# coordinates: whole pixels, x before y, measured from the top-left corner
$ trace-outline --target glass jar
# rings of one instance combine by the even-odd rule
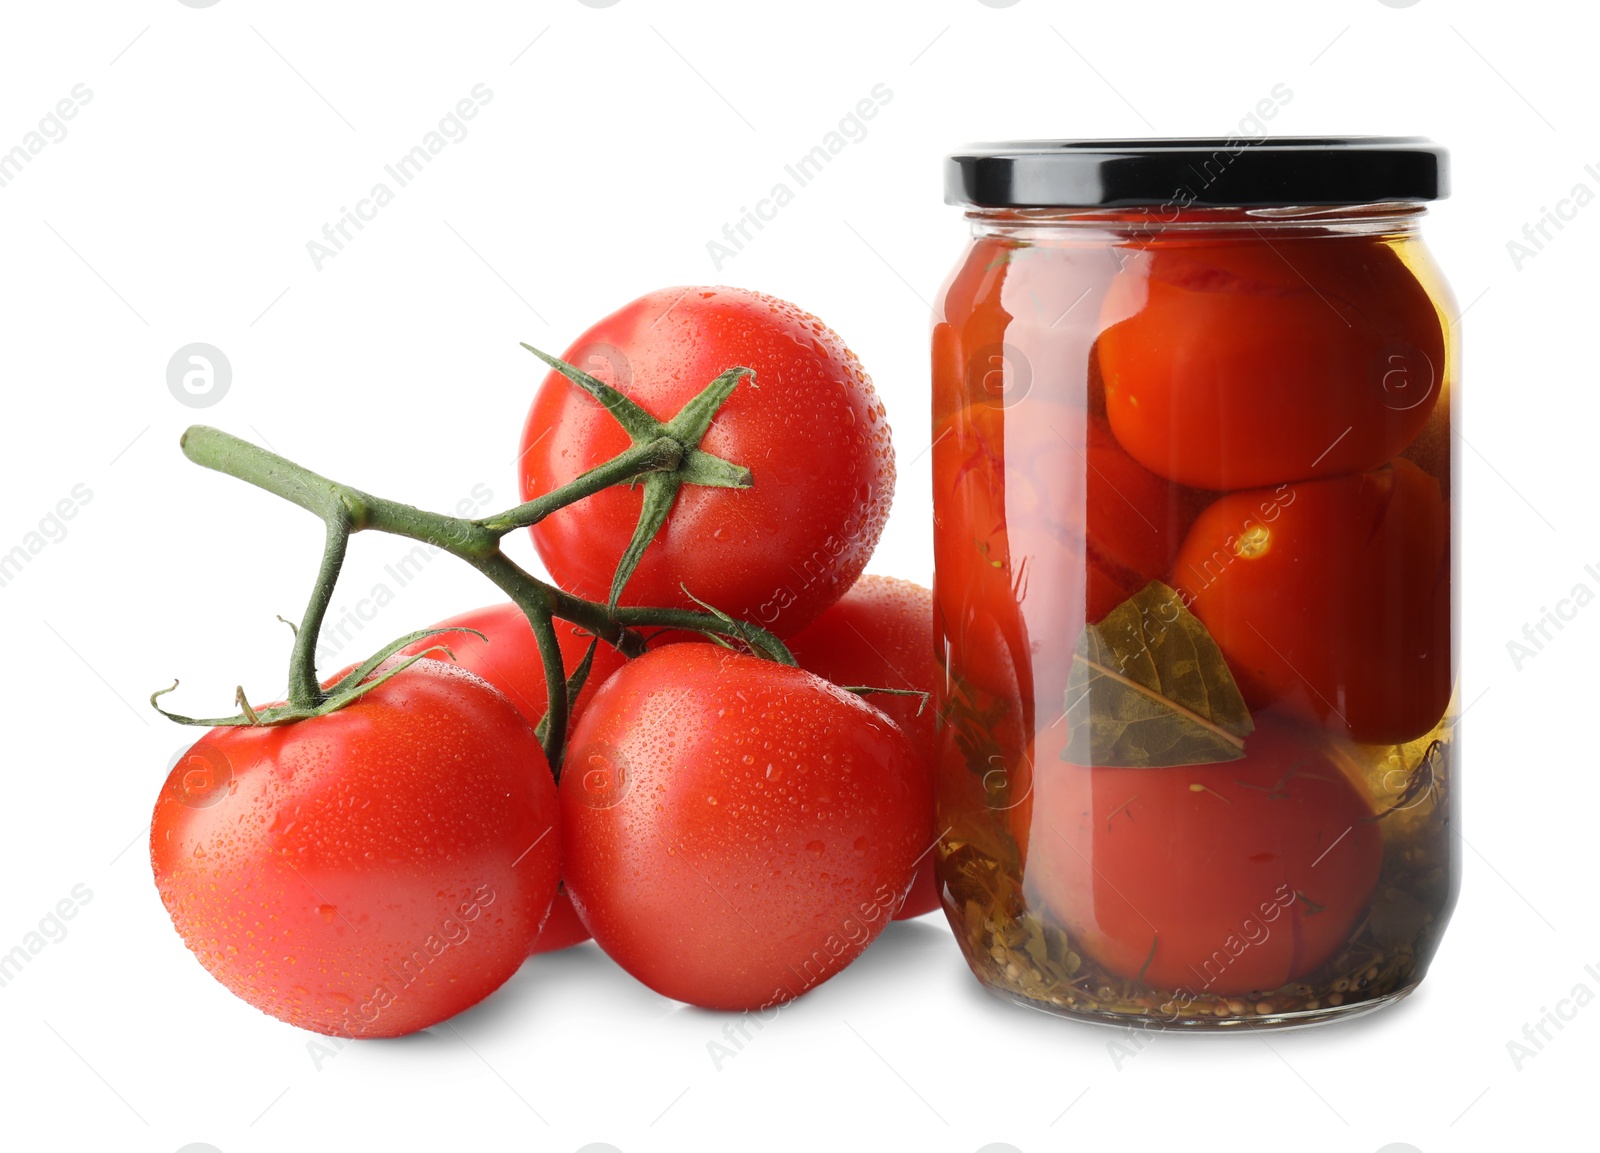
[[[1445,195],[1445,151],[1422,139],[1024,143],[976,147],[948,159],[947,200],[965,205],[973,237],[936,306],[932,353],[936,627],[947,674],[941,695],[940,868],[945,909],[974,973],[999,995],[1065,1016],[1176,1027],[1305,1024],[1364,1012],[1404,996],[1424,977],[1456,898],[1455,784],[1457,524],[1451,438],[1458,357],[1453,300],[1416,230],[1427,201]]]

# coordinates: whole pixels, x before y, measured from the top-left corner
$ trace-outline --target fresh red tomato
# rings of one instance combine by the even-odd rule
[[[1209,507],[1197,521],[1175,561],[1171,582],[1218,642],[1250,706],[1272,705],[1341,729],[1357,742],[1405,742],[1427,733],[1443,716],[1452,692],[1450,518],[1437,481],[1404,459],[1371,473],[1230,494]]]
[[[869,694],[868,701],[895,721],[908,736],[931,783],[937,767],[939,749],[934,698],[945,675],[934,648],[932,592],[907,580],[868,574],[811,625],[789,641],[789,647],[801,666],[838,686],[867,686],[927,693],[927,697]],[[916,879],[896,919],[918,917],[940,906],[932,847],[920,862]]]
[[[1001,409],[981,402],[958,412],[934,444],[936,598],[942,633],[954,671],[963,679],[994,695],[1055,696],[1063,689],[1075,638],[1085,621],[1095,621],[1153,579],[1164,575],[1196,509],[1195,493],[1169,485],[1126,455],[1103,422],[1082,410],[1029,397]]]
[[[847,591],[866,564],[888,516],[895,474],[888,424],[869,378],[838,336],[815,318],[786,302],[737,288],[675,288],[648,294],[591,327],[563,358],[618,389],[659,419],[668,419],[724,370],[741,365],[755,370],[721,407],[700,448],[752,470],[753,486],[742,490],[686,485],[624,591],[623,603],[697,608],[683,590],[738,618],[755,621],[784,636],[796,632]],[[557,373],[550,373],[536,395],[522,438],[521,477],[525,498],[550,491],[628,448],[628,435],[600,405]],[[638,486],[612,488],[552,515],[531,529],[540,556],[558,585],[587,598],[604,600],[639,517],[643,498]]]
[[[1247,741],[1243,760],[1200,766],[1149,768],[1082,767],[1059,760],[1065,725],[1041,736],[1031,804],[1019,809],[1025,891],[1065,928],[1077,946],[1113,974],[1160,989],[1227,996],[1268,991],[1317,971],[1347,939],[1374,890],[1382,861],[1382,839],[1369,804],[1321,750],[1319,735],[1266,720]]]
[[[1148,469],[1180,483],[1217,491],[1248,488],[1374,469],[1401,451],[1420,432],[1437,398],[1445,367],[1444,322],[1427,290],[1390,245],[1372,237],[1262,239],[1252,233],[1236,238],[1215,236],[1132,248],[1102,307],[1099,349],[1111,426],[1124,447]]]
[[[456,663],[488,681],[503,693],[533,727],[543,721],[547,708],[546,680],[538,645],[525,615],[516,605],[506,602],[463,612],[431,627],[438,629],[473,629],[487,637],[487,642],[465,632],[429,638],[404,650],[408,654],[447,645]],[[569,726],[593,696],[599,686],[625,662],[620,652],[603,641],[595,647],[590,672],[569,716]],[[591,643],[590,635],[566,621],[553,622],[568,677],[580,664]],[[445,652],[435,651],[429,655],[442,660],[452,659]]]
[[[916,865],[933,840],[931,784],[914,748],[896,725],[874,707],[811,673],[707,644],[669,645],[630,662],[601,688],[573,734],[560,786],[567,886],[578,912],[602,949],[639,980],[663,995],[707,1008],[735,1011],[767,1007],[790,1000],[839,972],[875,938],[904,902]]]
[[[544,719],[548,700],[542,658],[527,618],[516,605],[508,602],[464,612],[432,627],[440,629],[457,628],[477,630],[488,638],[487,642],[467,632],[423,640],[403,651],[408,654],[434,648],[430,655],[438,659],[451,659],[435,649],[438,644],[447,645],[457,664],[487,680],[510,700],[532,727]],[[548,919],[531,949],[534,954],[564,949],[589,938],[564,891],[557,894]],[[568,732],[599,686],[625,662],[614,647],[603,643],[596,645],[589,674],[568,718]],[[567,676],[576,670],[590,646],[590,636],[568,622],[557,620],[554,624]]]
[[[557,891],[560,845],[554,781],[533,731],[513,706],[483,679],[444,663],[422,660],[338,712],[282,726],[217,728],[207,732],[172,771],[155,805],[150,851],[158,890],[184,942],[219,981],[243,1000],[293,1025],[331,1035],[362,1037],[403,1035],[445,1020],[494,992],[523,962]]]
[[[569,948],[590,939],[590,934],[573,906],[569,896],[563,888],[557,895],[551,907],[550,913],[530,951],[532,955],[553,952]]]

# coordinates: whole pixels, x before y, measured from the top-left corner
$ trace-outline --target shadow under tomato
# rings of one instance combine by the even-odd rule
[[[857,960],[836,976],[802,996],[794,1005],[807,1004],[815,1006],[815,1011],[852,1012],[856,1007],[881,1006],[900,982],[912,981],[960,959],[959,949],[941,914],[938,918],[927,917],[891,922]]]
[[[344,1044],[375,1048],[391,1052],[406,1052],[408,1057],[415,1056],[426,1050],[440,1050],[459,1043],[441,1023],[413,1033],[399,1036],[364,1038],[344,1042]],[[316,1038],[331,1049],[336,1040],[308,1033],[308,1036]]]
[[[525,1036],[529,1025],[557,1012],[559,1006],[594,1004],[630,1008],[644,1019],[656,1019],[675,1004],[649,989],[618,966],[590,940],[560,951],[531,956],[503,986],[483,1001],[452,1018],[449,1023],[474,1037]],[[447,1038],[449,1031],[437,1026]]]

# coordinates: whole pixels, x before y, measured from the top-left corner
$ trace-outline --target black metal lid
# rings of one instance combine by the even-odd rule
[[[1448,195],[1448,152],[1424,137],[1270,137],[1256,141],[1215,138],[1029,141],[971,145],[946,157],[945,196],[946,203],[1001,208],[1124,206],[1222,207],[1344,205],[1441,199]]]

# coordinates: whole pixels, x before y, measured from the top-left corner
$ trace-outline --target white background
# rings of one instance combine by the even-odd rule
[[[0,991],[0,1144],[16,1149],[224,1150],[696,1148],[1097,1149],[1448,1150],[1578,1146],[1600,1052],[1600,1007],[1588,1006],[1518,1071],[1506,1044],[1581,983],[1600,994],[1594,867],[1594,670],[1600,608],[1587,608],[1519,671],[1506,644],[1600,564],[1593,522],[1595,274],[1600,208],[1585,208],[1519,269],[1506,244],[1581,182],[1600,192],[1591,31],[1575,25],[1580,8],[1476,3],[1047,3],[614,3],[342,4],[110,0],[6,5],[0,32],[0,150],[9,149],[80,82],[94,96],[0,194],[5,426],[0,553],[81,484],[93,498],[0,594],[9,645],[0,953],[80,883],[94,894],[58,940]],[[790,298],[829,321],[862,356],[888,405],[902,469],[894,517],[872,569],[929,580],[926,306],[957,254],[965,225],[941,200],[940,156],[963,141],[1022,137],[1226,134],[1279,82],[1293,90],[1274,133],[1427,133],[1453,149],[1456,194],[1425,225],[1466,313],[1465,536],[1465,886],[1452,928],[1420,994],[1366,1021],[1287,1035],[1161,1038],[1119,1068],[1107,1048],[1116,1034],[1010,1008],[978,989],[939,917],[894,927],[854,968],[792,1006],[719,1072],[706,1052],[725,1019],[657,998],[589,947],[537,960],[451,1032],[351,1045],[317,1067],[301,1034],[230,997],[186,953],[154,893],[144,841],[150,808],[171,757],[191,738],[150,713],[144,697],[178,674],[183,707],[224,712],[238,682],[259,702],[280,690],[290,636],[273,614],[298,615],[314,569],[321,529],[309,515],[181,459],[178,432],[203,419],[376,492],[446,509],[485,483],[496,507],[514,504],[513,447],[537,374],[519,339],[559,349],[592,321],[644,291],[676,283],[736,283]],[[880,82],[894,97],[851,146],[737,257],[716,269],[705,246]],[[494,98],[425,172],[319,272],[306,244],[481,82]],[[478,576],[440,557],[368,626],[362,649],[491,597]],[[214,408],[186,408],[167,390],[167,359],[193,340],[225,350],[234,382]],[[364,596],[404,545],[360,538],[336,606]]]

